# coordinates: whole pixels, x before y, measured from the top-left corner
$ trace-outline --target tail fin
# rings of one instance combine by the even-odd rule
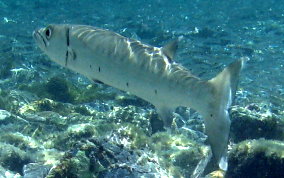
[[[239,78],[239,74],[244,64],[249,58],[248,57],[244,57],[231,64],[227,67],[220,73],[214,78],[208,81],[208,83],[212,89],[212,94],[208,102],[209,102],[208,107],[205,112],[202,114],[205,119],[205,131],[208,136],[208,140],[212,150],[214,158],[220,169],[227,170],[227,147],[230,128],[230,120],[228,112],[228,109],[231,105],[235,95],[237,88]]]

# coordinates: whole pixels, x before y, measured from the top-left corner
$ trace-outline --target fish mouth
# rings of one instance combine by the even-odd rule
[[[40,34],[39,30],[35,30],[34,32],[33,30],[33,37],[38,44],[41,49],[46,48],[47,47],[47,43],[45,39],[41,33]]]

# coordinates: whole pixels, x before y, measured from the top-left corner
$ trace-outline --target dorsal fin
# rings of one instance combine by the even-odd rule
[[[179,39],[174,39],[176,40],[173,40],[168,43],[164,46],[162,48],[162,52],[172,61],[178,47],[178,45]]]

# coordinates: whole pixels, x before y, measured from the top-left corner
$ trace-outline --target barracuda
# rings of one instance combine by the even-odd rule
[[[147,45],[136,40],[127,38],[113,32],[95,27],[80,25],[50,25],[44,28],[34,31],[33,35],[39,47],[49,56],[51,60],[57,63],[83,75],[94,81],[100,81],[106,84],[124,91],[127,91],[153,104],[159,115],[163,120],[166,127],[170,126],[172,122],[172,113],[176,107],[181,106],[189,107],[194,109],[201,114],[205,121],[205,130],[217,165],[223,170],[227,170],[227,148],[230,125],[230,121],[228,110],[232,103],[236,91],[241,68],[248,59],[247,57],[241,58],[228,66],[214,78],[208,81],[202,80],[190,73],[187,69],[173,61],[174,54],[177,48],[177,41],[171,42],[165,46],[160,48]]]

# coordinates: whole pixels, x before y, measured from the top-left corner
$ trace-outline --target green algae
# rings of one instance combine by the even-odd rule
[[[67,81],[60,77],[52,77],[46,84],[46,90],[51,97],[51,99],[53,99],[57,101],[64,102],[72,103],[75,99],[75,93],[71,91],[74,91],[72,90],[71,89],[71,84],[67,82]]]
[[[77,161],[75,159],[71,159],[63,158],[57,166],[53,168],[51,172],[45,177],[47,178],[51,178],[64,177],[77,178],[78,176],[78,172]]]
[[[143,109],[133,106],[129,105],[131,106],[123,107],[112,107],[114,108],[110,111],[110,115],[109,119],[111,122],[120,123],[118,124],[125,123],[130,123],[138,127],[142,128],[147,135],[150,135],[152,131],[151,130],[150,122],[149,121],[149,116],[150,118],[151,114],[145,112]],[[146,114],[141,114],[141,113],[145,113]]]
[[[199,161],[202,155],[199,151],[198,149],[192,148],[194,149],[190,148],[192,149],[180,150],[182,151],[178,152],[172,156],[174,158],[173,165],[180,167],[181,169],[188,170],[194,170],[194,169],[196,165]]]
[[[107,122],[102,120],[99,120],[94,123],[92,124],[95,124],[96,128],[96,131],[100,137],[104,137],[110,134],[111,134],[112,131],[116,128],[117,128],[117,125],[114,123]]]
[[[109,92],[109,93],[104,91],[105,88],[102,87],[97,84],[91,84],[93,85],[88,85],[88,86],[84,88],[79,90],[76,93],[79,95],[76,95],[75,103],[85,103],[92,102],[96,100],[102,100],[100,101],[110,100],[114,100],[116,95],[117,94],[113,93]]]
[[[119,134],[124,138],[128,138],[129,140],[128,139],[130,149],[142,149],[146,147],[149,143],[149,138],[146,134],[144,129],[143,131],[141,128],[129,123],[125,123],[123,124],[119,125],[117,129]]]
[[[9,133],[5,133],[0,137],[0,141],[3,142],[10,144],[16,147],[21,149],[22,150],[30,149],[34,149],[40,146],[39,145],[35,140],[30,137],[28,137],[24,135],[23,134],[18,132],[14,133],[8,132]]]
[[[9,92],[8,92],[4,90],[0,89],[0,109],[3,109],[9,111],[14,110],[15,107],[14,106],[11,102],[11,100],[9,98]]]
[[[115,99],[116,94],[115,93],[107,92],[104,91],[104,88],[96,84],[89,85],[84,87],[78,87],[76,86],[68,80],[62,78],[62,77],[57,76],[51,78],[46,82],[27,84],[22,84],[18,87],[22,90],[25,90],[35,94],[39,97],[42,98],[48,98],[59,102],[76,104],[92,102],[96,100],[111,100]]]
[[[258,139],[260,140],[248,140],[241,142],[233,147],[234,148],[230,151],[229,158],[229,165],[227,173],[227,177],[284,177],[284,142],[272,140]]]
[[[125,106],[124,107],[131,105],[139,107],[144,107],[149,105],[149,103],[144,100],[141,99],[135,96],[131,95],[118,95],[117,97],[116,95],[115,102],[121,106]]]
[[[52,136],[51,135],[52,142],[49,142],[49,147],[51,148],[55,148],[61,150],[66,150],[67,148],[71,148],[79,142],[77,141],[92,139],[90,138],[104,137],[110,134],[116,127],[115,125],[111,123],[107,123],[104,121],[99,120],[89,123],[84,123],[84,122],[77,124],[73,124],[68,127],[65,131],[60,134],[56,134],[56,137]],[[62,143],[66,143],[64,145],[60,144]]]
[[[92,115],[91,111],[84,106],[80,105],[78,107],[77,105],[74,109],[74,111],[82,115],[87,116],[91,116]]]
[[[15,59],[14,61],[13,58],[9,56],[4,56],[7,57],[5,60],[0,60],[0,79],[5,79],[11,76],[12,74],[11,69],[15,68],[14,67],[14,63]]]
[[[201,145],[190,139],[189,139],[183,135],[179,134],[169,134],[165,132],[158,132],[151,137],[151,142],[150,146],[151,150],[157,154],[159,158],[161,164],[175,177],[182,177],[182,175],[186,175],[191,174],[200,159],[204,156],[205,148]]]
[[[66,115],[66,114],[69,109],[70,108],[66,107],[67,106],[59,102],[55,102],[51,100],[47,99],[42,99],[44,100],[40,100],[35,102],[35,107],[37,108],[35,108],[37,112],[50,111],[52,111],[62,115]]]
[[[89,170],[90,168],[90,161],[89,159],[86,155],[84,151],[78,151],[78,153],[73,157],[70,153],[66,153],[60,161],[60,163],[56,165],[54,169],[52,169],[49,173],[46,178],[69,177],[76,178],[82,177],[86,178],[90,178],[94,177],[94,174]]]
[[[267,110],[262,109],[261,107],[257,105],[251,105],[246,108],[240,107],[232,107],[231,114],[231,118],[232,122],[231,127],[231,137],[235,142],[239,142],[248,139],[257,139],[262,138],[271,139],[284,140],[284,130],[283,128],[284,124],[283,119]],[[264,111],[260,111],[261,109]]]
[[[68,137],[71,137],[76,139],[87,138],[94,136],[98,136],[97,132],[96,131],[96,126],[92,124],[75,124],[77,125],[72,125],[68,127],[67,131]]]
[[[28,113],[30,114],[41,113],[41,114],[47,111],[51,111],[59,114],[64,116],[70,113],[70,107],[67,105],[62,104],[64,103],[56,102],[55,101],[45,98],[44,99],[38,100],[31,103],[25,105],[20,108],[19,109],[20,114],[22,114],[24,115]]]
[[[7,104],[4,97],[2,96],[2,92],[0,89],[0,109],[3,109],[8,110],[6,108]]]
[[[29,163],[33,161],[33,159],[30,155],[30,154],[12,145],[0,143],[0,162],[3,167],[12,171],[17,172],[21,174],[23,174],[23,170],[22,169],[24,165]]]
[[[87,115],[90,115],[90,113],[87,113],[87,109],[82,106],[75,106],[60,102],[57,102],[53,100],[46,98],[42,98],[44,99],[37,100],[31,103],[25,105],[20,108],[19,111],[21,114],[28,113],[38,113],[47,111],[51,111],[59,114],[63,116],[66,116],[70,114],[71,113],[83,113]]]
[[[149,119],[154,116],[153,112],[146,112],[143,108],[139,108],[134,106],[120,107],[115,106],[110,110],[104,112],[100,112],[84,105],[78,105],[56,101],[47,98],[43,98],[27,104],[20,107],[19,112],[24,119],[31,124],[26,126],[23,133],[30,135],[40,143],[45,149],[38,152],[44,153],[46,149],[54,149],[57,154],[52,158],[48,158],[51,156],[44,156],[41,161],[51,164],[57,164],[57,173],[49,175],[66,176],[76,176],[81,168],[77,163],[77,159],[64,159],[59,153],[62,151],[71,150],[78,147],[77,146],[94,138],[108,138],[112,136],[121,141],[125,148],[136,151],[140,150],[149,149],[153,154],[159,157],[158,161],[171,175],[180,176],[185,175],[190,173],[197,162],[203,155],[200,145],[180,134],[171,134],[164,132],[156,132],[153,136]],[[25,140],[13,134],[6,134],[2,141],[6,141],[19,147],[24,149],[29,148]],[[94,165],[93,173],[102,171],[103,167],[99,165]],[[78,169],[73,172],[68,172],[69,169]],[[144,161],[149,161],[145,157]],[[187,171],[182,170],[187,169]]]
[[[284,159],[284,142],[274,140],[270,140],[261,139],[257,140],[247,140],[242,142],[236,146],[232,152],[238,152],[248,154],[252,154],[265,153],[263,154],[267,157],[274,156]]]
[[[19,89],[28,91],[37,95],[38,97],[43,98],[48,98],[59,101],[64,102],[73,102],[75,98],[75,94],[74,93],[71,89],[72,84],[63,79],[59,77],[53,77],[46,82],[35,83],[29,84],[24,84],[24,83],[19,85]]]

